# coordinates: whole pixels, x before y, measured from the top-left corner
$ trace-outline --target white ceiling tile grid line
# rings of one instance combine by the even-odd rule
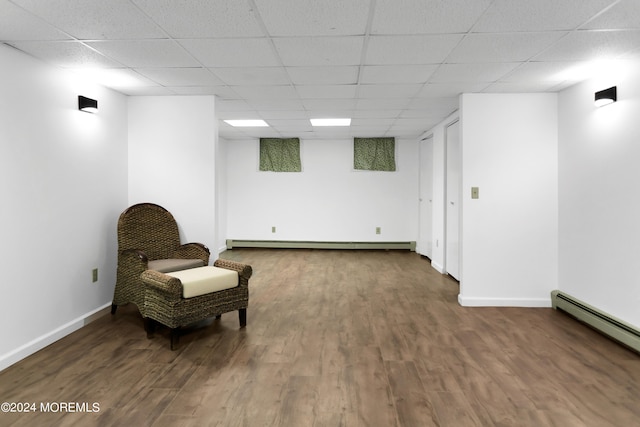
[[[296,136],[296,131],[306,138],[324,138],[328,135],[394,136],[415,137],[457,109],[458,94],[469,92],[555,92],[590,77],[594,61],[640,60],[640,1],[634,0],[310,0],[45,0],[0,0],[0,41],[53,65],[76,70],[95,69],[98,82],[129,95],[216,95],[219,118],[262,118],[271,124],[267,135]],[[354,118],[353,130],[310,129],[307,118],[345,115]],[[221,122],[220,135],[226,139],[255,138],[261,130],[233,128]]]

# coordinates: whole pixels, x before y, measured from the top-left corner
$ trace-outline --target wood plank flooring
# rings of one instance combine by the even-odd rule
[[[236,312],[185,329],[178,351],[170,352],[168,330],[160,328],[153,339],[146,339],[141,318],[134,306],[121,307],[115,316],[107,315],[0,373],[0,402],[97,402],[100,412],[0,413],[0,426],[331,426],[640,426],[640,356],[615,343],[564,314],[550,309],[498,308],[467,308],[457,305],[458,283],[434,271],[427,260],[414,253],[401,251],[359,251],[236,249],[221,256],[253,265],[247,327],[240,330]]]

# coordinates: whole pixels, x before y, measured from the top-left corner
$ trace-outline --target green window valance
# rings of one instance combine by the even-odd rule
[[[300,147],[300,143],[299,138],[260,138],[260,171],[287,172],[301,172]]]
[[[354,169],[359,170],[384,171],[396,171],[395,156],[395,138],[390,137],[384,138],[354,138]]]

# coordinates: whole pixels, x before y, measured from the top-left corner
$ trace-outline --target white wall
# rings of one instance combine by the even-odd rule
[[[560,289],[608,313],[640,328],[640,199],[638,190],[640,182],[640,127],[638,123],[640,116],[640,64],[630,62],[617,65],[606,73],[607,78],[597,78],[573,87],[561,93],[559,99],[560,140],[559,159],[559,220],[560,226],[559,255],[560,259],[559,282]],[[593,103],[594,92],[617,85],[619,102],[597,109]]]
[[[216,258],[218,245],[216,235],[216,186],[215,173],[217,134],[215,110],[215,98],[211,96],[146,96],[148,97],[129,97],[129,204],[148,202],[159,204],[171,212],[178,223],[182,243],[199,242],[208,246],[212,253],[212,261]]]
[[[3,330],[0,342],[0,370],[82,326],[86,316],[111,304],[116,268],[116,224],[119,213],[127,204],[127,132],[126,97],[98,86],[82,82],[77,76],[47,66],[5,45],[0,45],[0,147],[0,224],[2,231],[2,244],[0,248],[3,272],[1,288],[3,305],[0,315]],[[99,111],[96,115],[77,110],[77,95],[84,95],[99,100]],[[99,281],[92,283],[92,268],[99,268]]]
[[[418,143],[414,140],[396,140],[396,172],[353,171],[353,140],[301,140],[302,173],[275,173],[259,171],[259,140],[231,140],[226,142],[228,172],[227,177],[227,237],[234,239],[322,241],[415,241],[418,233]],[[381,227],[381,235],[375,235],[375,227]],[[271,226],[276,226],[276,233],[271,232]]]
[[[462,227],[461,231],[462,253],[462,267],[459,301],[462,305],[550,306],[550,291],[557,288],[558,280],[558,175],[557,94],[464,94],[461,99],[462,183]],[[479,199],[471,199],[471,189],[479,186]]]

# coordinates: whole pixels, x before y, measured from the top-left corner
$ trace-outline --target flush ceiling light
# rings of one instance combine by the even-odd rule
[[[263,120],[224,120],[224,122],[234,127],[268,127],[269,125]]]
[[[351,120],[350,118],[326,118],[322,119],[310,119],[312,126],[316,127],[323,126],[350,126]]]
[[[615,86],[595,93],[595,105],[599,107],[610,104],[617,101],[617,87]]]
[[[97,100],[96,100],[79,95],[78,98],[78,109],[82,111],[89,112],[97,112],[98,107],[98,103]]]

